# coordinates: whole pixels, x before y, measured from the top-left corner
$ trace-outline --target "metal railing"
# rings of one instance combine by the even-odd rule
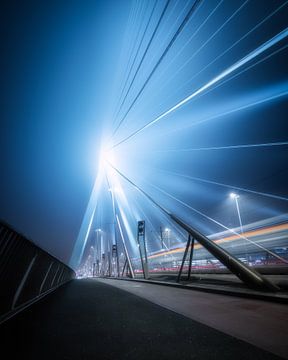
[[[8,225],[1,221],[0,224],[0,322],[4,321],[22,308],[27,306],[50,292],[75,277],[74,271],[66,265],[43,250],[20,234],[15,231]]]

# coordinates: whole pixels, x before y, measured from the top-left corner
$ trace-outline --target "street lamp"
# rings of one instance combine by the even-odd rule
[[[100,228],[96,228],[98,229],[95,229],[96,236],[95,241],[95,253],[96,271],[96,272],[99,277],[100,267],[102,266],[101,263],[101,253],[102,249],[101,238],[101,234],[102,230]],[[100,233],[100,238],[99,237],[98,233],[99,235]],[[98,240],[100,239],[100,241]]]
[[[167,242],[169,250],[170,250],[170,244],[171,246],[170,241],[170,236],[169,238],[170,229],[169,228],[165,228],[165,231],[167,235]]]
[[[241,197],[237,194],[232,192],[231,194],[230,192],[230,198],[234,199],[235,201],[237,211],[240,227],[241,234],[243,235],[243,230],[242,219],[240,213],[239,205],[238,200]],[[246,255],[246,261],[248,260],[247,249],[247,244],[245,240],[244,244]]]
[[[232,192],[231,194],[230,192],[230,198],[234,199],[235,201],[238,217],[240,226],[241,234],[243,234],[243,230],[242,221],[240,213],[239,205],[238,200],[241,197],[237,194]]]

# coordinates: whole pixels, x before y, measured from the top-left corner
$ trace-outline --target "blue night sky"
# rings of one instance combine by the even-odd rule
[[[288,220],[287,156],[288,152],[287,99],[288,91],[287,55],[288,51],[288,2],[283,0],[210,0],[132,1],[124,0],[80,1],[7,1],[1,10],[1,162],[0,217],[36,243],[63,261],[76,267],[92,239],[93,229],[106,227],[106,240],[113,235],[113,207],[111,201],[111,187],[114,191],[115,207],[123,227],[129,250],[133,253],[137,220],[145,219],[151,235],[161,226],[174,227],[168,220],[112,168],[111,164],[165,207],[208,236],[239,225],[234,203],[229,198],[229,192],[238,192],[244,226],[258,222],[269,223]],[[149,251],[157,251],[156,237],[148,239]]]
[[[0,217],[48,251],[67,262],[80,227],[96,174],[100,139],[111,99],[111,85],[114,81],[115,71],[130,7],[130,1],[60,1],[8,1],[1,11],[1,133],[1,170]]]

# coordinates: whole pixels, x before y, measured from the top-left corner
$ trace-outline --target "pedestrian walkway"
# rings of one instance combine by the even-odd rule
[[[206,360],[210,359],[233,360],[275,360],[281,358],[252,345],[160,306],[136,295],[111,285],[93,279],[81,279],[72,281],[0,326],[1,352],[7,352],[7,358],[46,359],[83,359],[87,360],[104,359],[158,360],[193,359]]]

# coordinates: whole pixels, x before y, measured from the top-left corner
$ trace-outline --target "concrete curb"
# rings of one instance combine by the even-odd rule
[[[199,291],[211,293],[215,293],[224,295],[254,299],[274,302],[288,304],[288,294],[274,293],[267,293],[248,289],[228,288],[226,286],[216,285],[218,286],[208,285],[187,285],[169,282],[160,281],[154,280],[122,278],[110,277],[102,277],[105,279],[128,281],[146,283],[150,284],[167,286],[189,290]]]

